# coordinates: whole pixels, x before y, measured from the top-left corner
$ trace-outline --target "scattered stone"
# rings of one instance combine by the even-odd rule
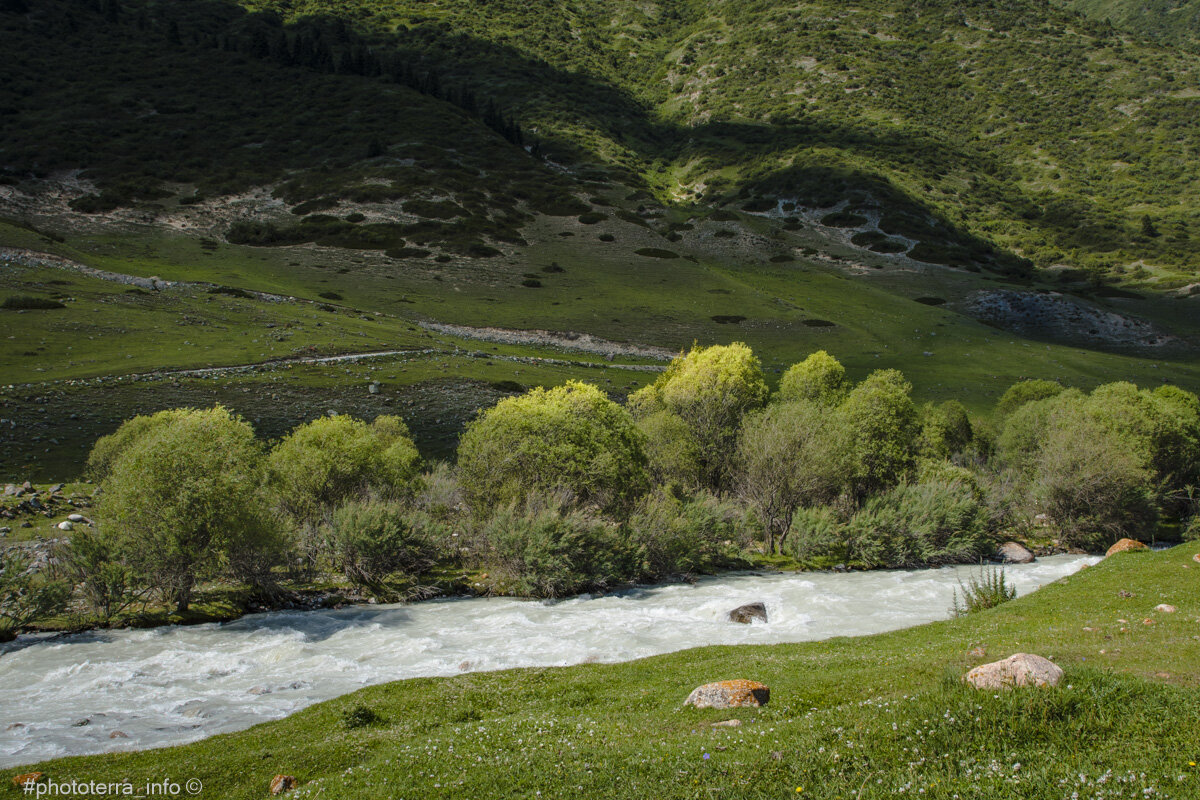
[[[1143,624],[1146,625],[1154,625],[1156,624],[1155,620],[1154,620],[1150,618],[1144,618],[1143,620]]]
[[[696,688],[689,695],[684,704],[700,708],[726,708],[750,706],[755,707],[766,705],[769,701],[769,688],[761,683],[739,679],[706,684]]]
[[[81,514],[75,513],[67,515],[67,521],[74,523],[91,524],[90,520]]]
[[[34,772],[16,775],[12,779],[12,783],[14,787],[24,790],[24,787],[40,782],[44,778],[44,773],[40,772]]]
[[[72,727],[82,727],[90,725],[91,719],[83,718],[73,723]]]
[[[1118,596],[1122,598],[1133,598],[1137,595],[1129,591],[1123,589],[1118,591]]]
[[[280,774],[275,776],[271,781],[269,790],[271,795],[278,795],[291,790],[297,786],[298,782],[293,776]]]
[[[742,720],[738,719],[731,719],[712,723],[712,727],[738,727],[742,725]]]
[[[368,389],[369,394],[378,394],[380,389],[380,384],[372,382],[374,383],[369,384]]]
[[[1111,546],[1106,552],[1105,556],[1106,558],[1117,553],[1135,550],[1142,550],[1147,549],[1146,545],[1139,541],[1128,538],[1122,538]]]
[[[74,524],[68,520],[64,520],[56,526],[59,530],[65,531],[69,531],[73,530]]]
[[[248,690],[248,694],[255,695],[264,695],[269,694],[273,691],[269,688],[264,686],[255,686]]]
[[[1001,562],[1008,564],[1025,564],[1035,561],[1035,557],[1033,553],[1025,547],[1019,543],[1014,541],[1008,541],[999,546],[995,558]]]
[[[1089,626],[1085,626],[1081,629],[1086,632],[1095,632],[1098,630],[1094,628]]]
[[[978,646],[969,651],[969,655],[972,657],[979,658],[986,657],[987,651],[985,647],[981,646]]]
[[[1063,676],[1063,670],[1048,659],[1032,654],[1018,653],[1000,661],[978,666],[967,673],[964,680],[973,687],[979,689],[1006,689],[1031,686],[1040,687],[1057,686]]]
[[[115,730],[109,734],[109,739],[125,739],[129,738],[128,734],[120,730]]]
[[[1160,604],[1154,608],[1154,611],[1162,613],[1175,613],[1177,609],[1173,605],[1167,604]]]
[[[755,620],[759,620],[764,623],[768,622],[767,611],[765,604],[761,602],[754,603],[743,605],[729,612],[728,617],[729,620],[736,623],[748,624]]]
[[[1160,671],[1155,673],[1155,677],[1163,679],[1168,679],[1171,677],[1169,673],[1164,671]]]
[[[1200,553],[1197,553],[1193,555],[1193,561],[1200,563]]]
[[[25,723],[16,722],[9,725],[4,729],[7,731],[21,729],[26,727]]]

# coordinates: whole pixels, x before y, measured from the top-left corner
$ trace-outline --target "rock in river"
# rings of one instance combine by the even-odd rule
[[[1003,563],[1012,564],[1024,564],[1033,562],[1035,558],[1034,554],[1020,543],[1013,541],[1009,541],[1002,544],[998,549],[996,555],[996,559]]]
[[[765,623],[768,621],[766,608],[764,603],[760,602],[756,602],[741,606],[729,612],[728,619],[733,622],[747,624],[757,619]]]

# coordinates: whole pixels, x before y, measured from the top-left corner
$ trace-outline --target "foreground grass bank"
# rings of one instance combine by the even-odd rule
[[[454,678],[409,680],[376,687],[318,705],[278,722],[180,747],[135,753],[61,759],[8,773],[40,770],[53,780],[203,781],[203,798],[265,797],[273,774],[293,774],[302,782],[290,796],[337,798],[460,797],[886,797],[909,795],[936,798],[1195,797],[1200,794],[1200,625],[1200,563],[1193,561],[1194,544],[1162,552],[1123,554],[990,612],[878,636],[791,645],[703,648],[629,663],[469,674]],[[1059,689],[995,694],[968,691],[957,680],[970,666],[1021,651],[1051,656],[1067,670]],[[680,707],[689,690],[703,681],[742,677],[764,681],[772,688],[772,702],[762,710],[700,711]],[[1175,614],[1154,612],[1160,602],[1177,606]],[[711,727],[728,718],[742,721],[737,727]]]

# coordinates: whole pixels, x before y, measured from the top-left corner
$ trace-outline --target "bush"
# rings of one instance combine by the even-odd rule
[[[299,426],[275,446],[270,454],[267,466],[269,485],[281,509],[287,514],[301,521],[314,519],[322,510],[334,507],[349,498],[372,492],[386,496],[396,496],[408,490],[419,466],[419,455],[404,423],[398,417],[382,415],[369,424],[348,416],[324,417]]]
[[[960,581],[954,597],[953,614],[960,617],[972,613],[992,608],[1016,598],[1016,588],[1008,585],[1003,567],[981,567],[979,577],[971,576],[965,585]],[[960,603],[959,592],[962,598]]]
[[[498,511],[484,526],[484,536],[497,569],[511,582],[511,588],[523,596],[552,598],[596,590],[602,591],[635,578],[638,571],[636,554],[618,526],[576,509],[565,508],[566,503],[552,503],[546,507],[534,502],[522,508],[512,504]]]
[[[415,577],[428,569],[435,562],[435,553],[431,542],[426,537],[420,523],[414,525],[400,505],[376,499],[348,502],[333,512],[328,529],[328,547],[335,564],[349,580],[357,585],[379,590],[389,576],[400,572],[406,577]]]
[[[346,728],[355,729],[379,724],[385,721],[383,717],[371,707],[362,704],[358,704],[343,712],[342,721]]]
[[[252,549],[273,538],[261,505],[262,452],[249,425],[219,406],[207,410],[179,409],[161,413],[164,417],[122,449],[111,461],[109,472],[101,487],[101,499],[96,511],[99,529],[120,560],[145,577],[164,598],[173,602],[180,613],[187,611],[194,585],[205,576],[219,574],[223,556],[236,549]]]
[[[864,566],[893,568],[975,562],[991,553],[995,544],[992,521],[981,496],[974,486],[959,480],[932,480],[920,483],[902,483],[888,491],[872,498],[843,526],[849,560]]]
[[[607,398],[598,387],[573,381],[552,389],[536,388],[521,396],[503,399],[466,428],[458,449],[458,472],[462,487],[476,512],[524,499],[528,493],[563,488],[582,501],[612,511],[626,510],[649,488],[643,439],[626,410]]]
[[[1028,403],[1053,397],[1063,392],[1065,388],[1056,382],[1043,380],[1026,380],[1014,384],[1007,389],[995,406],[993,417],[996,423],[1001,423],[1018,409]]]
[[[630,544],[639,549],[642,579],[651,580],[682,574],[686,575],[711,573],[737,563],[735,542],[741,537],[735,514],[726,514],[721,502],[711,496],[681,499],[660,490],[643,499],[630,517],[628,528]]]
[[[71,593],[70,587],[65,582],[50,580],[43,574],[30,571],[29,560],[15,550],[0,552],[0,641],[6,641],[32,622],[60,613],[65,609]]]
[[[93,612],[106,622],[145,597],[150,588],[148,582],[120,559],[111,541],[91,529],[77,528],[71,532],[69,548],[65,548],[64,565],[73,582],[80,590]]]
[[[836,512],[831,507],[799,508],[793,516],[790,533],[782,544],[782,551],[797,560],[815,566],[828,568],[848,561],[849,548]]]

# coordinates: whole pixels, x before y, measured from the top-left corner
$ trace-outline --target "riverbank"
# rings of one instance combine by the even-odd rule
[[[978,573],[973,567],[849,573],[766,574],[747,572],[706,577],[695,582],[647,586],[551,601],[510,598],[452,598],[422,603],[255,614],[227,624],[84,633],[50,638],[28,637],[1,650],[0,660],[0,766],[42,755],[137,749],[178,743],[271,720],[367,685],[403,678],[443,676],[516,667],[550,667],[592,662],[615,663],[703,645],[775,644],[881,632],[948,618],[959,583]],[[1009,582],[1023,594],[1075,572],[1096,559],[1059,556],[1008,569]],[[761,604],[762,617],[748,625],[730,620],[731,610],[753,603]]]
[[[1196,582],[1200,577],[1194,546],[1120,555],[990,611],[882,635],[795,644],[694,649],[622,664],[588,664],[562,669],[523,669],[394,682],[319,704],[277,722],[179,747],[57,760],[9,770],[8,774],[37,770],[53,780],[199,780],[204,798],[260,798],[276,774],[295,775],[301,786],[290,796],[335,798],[454,797],[814,797],[822,798],[916,796],[937,798],[1084,797],[1196,797],[1200,790],[1195,742],[1200,740],[1200,654]],[[1050,656],[1067,671],[1060,688],[1046,691],[975,692],[957,681],[970,667],[1018,651]],[[765,708],[697,711],[680,705],[694,685],[725,678],[760,680],[772,689]],[[1174,604],[1176,613],[1155,612],[1160,603]],[[729,719],[741,724],[712,727]]]

